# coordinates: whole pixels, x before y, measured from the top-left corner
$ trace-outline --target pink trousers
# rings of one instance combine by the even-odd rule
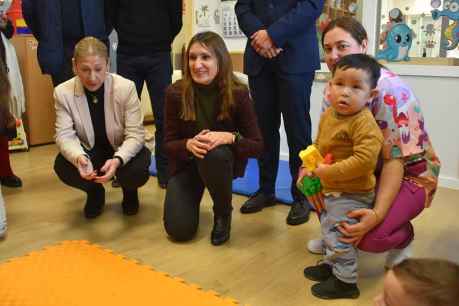
[[[358,248],[364,251],[378,253],[387,251],[393,249],[401,249],[407,246],[413,240],[414,236],[413,226],[410,221],[416,217],[425,207],[425,190],[413,183],[408,181],[403,181],[399,193],[387,214],[383,222],[366,234],[358,246]]]

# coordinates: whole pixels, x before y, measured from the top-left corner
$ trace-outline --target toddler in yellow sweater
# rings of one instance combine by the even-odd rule
[[[351,244],[343,243],[338,239],[344,235],[339,231],[338,227],[343,221],[353,225],[357,220],[347,217],[348,212],[358,209],[372,207],[375,195],[375,182],[374,172],[383,141],[383,136],[371,112],[366,106],[378,93],[376,87],[380,74],[381,65],[373,58],[364,54],[354,54],[343,57],[336,65],[332,73],[332,78],[328,85],[330,107],[324,111],[320,119],[319,128],[315,144],[322,155],[329,153],[333,155],[334,163],[330,165],[322,164],[312,173],[320,178],[323,188],[325,210],[320,214],[321,229],[326,251],[324,260],[318,265],[305,268],[304,272],[305,278],[319,282],[311,287],[312,293],[317,297],[326,299],[343,298],[357,298],[360,294],[357,284],[357,248]],[[299,180],[306,175],[313,175],[305,169],[300,169]]]

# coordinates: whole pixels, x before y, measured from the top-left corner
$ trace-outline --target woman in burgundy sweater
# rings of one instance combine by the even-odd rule
[[[211,244],[218,245],[225,243],[230,237],[232,203],[232,179],[243,176],[248,157],[255,157],[261,153],[263,144],[252,102],[247,88],[233,74],[231,58],[221,37],[212,32],[203,32],[195,35],[191,40],[185,55],[184,73],[183,79],[170,86],[166,93],[165,118],[165,135],[164,146],[168,157],[170,176],[167,188],[164,211],[164,223],[166,231],[174,240],[185,241],[193,238],[198,228],[200,204],[204,189],[207,188],[213,201],[214,223],[211,235]]]

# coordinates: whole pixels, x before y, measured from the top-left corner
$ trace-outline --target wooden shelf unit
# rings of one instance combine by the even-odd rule
[[[54,142],[55,126],[55,115],[53,93],[53,87],[51,79],[48,75],[43,75],[38,64],[37,55],[37,48],[38,44],[33,35],[15,35],[11,40],[16,50],[17,55],[23,81],[26,104],[26,109],[24,121],[24,125],[27,133],[28,141],[30,145],[37,145],[50,143]]]

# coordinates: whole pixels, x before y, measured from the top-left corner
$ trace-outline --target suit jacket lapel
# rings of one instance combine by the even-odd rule
[[[75,101],[76,107],[79,113],[79,116],[83,124],[84,128],[84,132],[90,148],[94,147],[95,142],[94,129],[93,127],[88,104],[86,96],[84,92],[83,86],[81,82],[77,76],[75,79]]]
[[[115,126],[115,121],[114,119],[116,115],[115,111],[117,111],[115,103],[113,86],[114,86],[113,82],[113,78],[111,74],[107,73],[105,81],[104,94],[104,102],[105,122],[107,137],[111,145],[114,146],[115,142],[114,128],[108,128]]]

